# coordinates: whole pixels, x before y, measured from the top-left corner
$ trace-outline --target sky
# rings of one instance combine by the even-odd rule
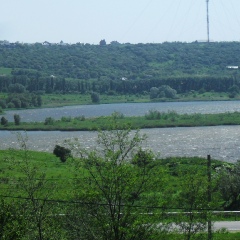
[[[121,43],[152,43],[173,42],[177,41],[184,42],[203,41],[207,41],[207,21],[206,0],[0,0],[1,11],[0,18],[0,40],[6,40],[12,42],[18,42],[31,43],[49,41],[47,42],[56,43],[62,41],[66,43],[82,43],[99,44],[100,40],[105,39],[108,44],[112,41],[117,41]],[[209,15],[210,41],[240,41],[240,0],[209,0]]]

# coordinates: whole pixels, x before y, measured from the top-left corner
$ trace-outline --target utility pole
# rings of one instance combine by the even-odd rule
[[[211,157],[209,154],[207,157],[207,168],[208,184],[208,189],[207,193],[208,197],[208,203],[210,204],[212,200],[211,187]],[[212,227],[211,216],[208,216],[209,220],[208,218],[208,240],[212,240]]]
[[[209,43],[210,42],[209,35],[209,0],[206,0],[207,8],[207,42]]]

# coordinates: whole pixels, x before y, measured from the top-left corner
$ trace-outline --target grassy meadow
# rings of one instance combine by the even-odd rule
[[[55,199],[67,200],[72,197],[71,194],[71,188],[73,180],[76,176],[72,157],[68,158],[66,162],[61,162],[60,158],[56,157],[53,153],[41,152],[26,150],[20,150],[10,149],[6,150],[0,150],[0,182],[1,194],[7,194],[9,190],[8,185],[15,189],[11,192],[15,196],[20,195],[18,183],[21,178],[27,178],[26,173],[26,169],[34,170],[34,179],[40,179],[43,173],[47,181],[53,182],[56,187],[53,197]],[[177,191],[180,187],[181,178],[186,178],[186,173],[195,174],[197,168],[202,173],[207,173],[207,160],[203,158],[193,157],[172,157],[174,158],[160,159],[155,160],[155,164],[160,168],[165,169],[166,177],[165,181],[167,188],[171,189],[171,192]],[[224,165],[228,165],[231,166],[231,164],[216,160],[212,160],[212,168],[215,169]],[[77,175],[83,178],[87,176],[83,168],[79,168]],[[206,175],[204,174],[201,176],[205,179]]]
[[[240,125],[240,113],[238,112],[229,113],[209,114],[179,114],[173,111],[165,112],[161,112],[154,110],[150,110],[145,116],[131,117],[127,117],[120,113],[116,112],[109,116],[105,116],[90,118],[86,118],[82,116],[71,118],[73,117],[63,117],[59,120],[56,120],[50,117],[43,122],[22,122],[18,125],[13,124],[15,123],[10,122],[5,125],[0,125],[0,130],[47,130],[80,131],[89,131],[104,130],[108,129],[110,124],[113,119],[117,119],[119,129],[123,128],[127,125],[134,129],[153,128],[176,127],[187,127],[206,126],[229,125]]]
[[[43,103],[42,107],[56,107],[63,106],[92,104],[90,94],[79,94],[73,93],[75,94],[46,94],[42,95]],[[218,101],[235,100],[239,100],[240,96],[236,96],[235,98],[229,98],[229,93],[204,92],[206,93],[190,92],[185,94],[178,94],[177,98],[173,99],[156,99],[152,101],[155,102],[159,101],[161,102],[170,101]],[[149,94],[139,94],[121,95],[115,94],[117,95],[109,95],[105,94],[100,96],[100,104],[122,103],[126,103],[133,102],[131,103],[148,102],[152,102],[149,97]]]
[[[28,181],[35,184],[39,181],[39,183],[43,182],[43,188],[40,187],[33,197],[41,199],[41,196],[48,196],[48,192],[51,191],[48,201],[59,202],[59,206],[54,206],[61,212],[74,197],[74,183],[76,180],[80,181],[87,177],[87,172],[81,167],[76,170],[74,167],[73,161],[70,157],[66,162],[60,162],[62,161],[51,153],[20,150],[0,150],[0,185],[1,191],[0,198],[10,202],[14,199],[18,198],[22,199],[26,196],[27,186],[31,187]],[[165,212],[174,211],[185,211],[181,209],[177,209],[179,202],[175,201],[180,193],[190,187],[185,185],[192,179],[197,180],[195,184],[207,182],[207,160],[203,158],[191,157],[187,158],[174,157],[176,158],[158,159],[155,160],[156,167],[163,169],[161,178],[164,178],[164,188],[160,194],[163,195],[167,204]],[[213,234],[213,240],[230,240],[239,239],[240,233],[230,233],[225,230]],[[216,173],[215,170],[224,165],[231,168],[231,164],[216,160],[212,160],[212,171],[213,177]],[[176,218],[171,215],[167,217],[160,214],[158,221],[163,221],[167,223],[179,221],[179,217]],[[172,233],[168,233],[165,239],[168,240],[172,239],[179,240],[183,239],[182,234]],[[229,220],[234,220],[233,218],[228,218],[219,215],[211,217],[214,221]],[[221,199],[217,197],[214,206],[221,210]],[[150,190],[147,194],[155,196],[157,194]],[[202,233],[198,236],[203,236],[207,237],[207,234]],[[238,216],[235,220],[240,220]],[[139,204],[145,204],[140,202]],[[74,159],[78,161],[79,159]]]
[[[6,75],[10,76],[12,71],[12,68],[8,68],[0,67],[0,75]]]

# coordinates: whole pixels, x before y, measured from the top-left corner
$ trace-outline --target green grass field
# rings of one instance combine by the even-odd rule
[[[69,201],[73,196],[73,178],[75,177],[74,170],[71,159],[68,159],[64,164],[61,161],[51,153],[19,150],[0,150],[0,187],[1,191],[0,198],[5,195],[17,197],[24,197],[25,193],[22,190],[21,184],[24,184],[24,179],[28,179],[24,173],[29,172],[30,173],[28,177],[35,182],[40,181],[42,173],[46,173],[46,180],[49,187],[49,183],[54,185],[54,191],[51,190],[51,199],[54,200]],[[186,178],[188,172],[194,173],[196,169],[206,172],[207,166],[207,160],[202,158],[179,158],[172,158],[157,160],[159,167],[165,167],[167,175],[165,182],[166,187],[171,188],[171,192],[173,193],[178,191],[180,187],[181,177]],[[240,233],[230,233],[226,231],[222,231],[214,233],[213,240],[232,240],[239,239]],[[174,233],[166,235],[166,240],[174,239],[177,240],[183,239],[183,235]],[[212,169],[220,166],[225,163],[216,160],[212,160]],[[219,217],[215,216],[214,221],[225,220],[233,220],[222,216]],[[80,169],[81,173],[78,176],[85,178],[86,172],[82,169]],[[184,173],[184,175],[179,175],[178,172]],[[49,188],[43,189],[45,191],[49,191]],[[174,219],[169,218],[168,222]],[[11,197],[7,199],[11,202]],[[202,177],[207,178],[204,174]],[[161,217],[160,215],[159,221],[161,221]]]
[[[73,118],[69,117],[64,117],[60,120],[56,120],[52,119],[52,121],[47,123],[46,122],[20,123],[20,125],[15,125],[11,122],[6,125],[0,125],[0,129],[5,130],[54,130],[77,131],[90,131],[94,130],[95,131],[100,129],[105,130],[109,128],[110,124],[113,120],[114,114],[117,119],[118,127],[120,129],[125,127],[123,126],[128,126],[134,129],[151,128],[176,127],[187,127],[206,126],[229,125],[240,125],[240,112],[229,113],[209,114],[184,114],[182,115],[175,112],[171,112],[163,113],[153,110],[148,112],[145,116],[133,117],[126,117],[119,113],[114,113],[113,116],[107,116],[92,118],[86,118],[83,116]]]
[[[82,105],[93,104],[91,100],[90,94],[45,94],[41,97],[43,98],[43,103],[42,107],[57,107],[61,106],[78,105]],[[147,95],[116,95],[112,96],[106,95],[101,95],[100,98],[100,103],[102,104],[117,103],[138,102],[149,102],[149,96]]]
[[[0,67],[0,75],[11,75],[12,68],[8,68]]]
[[[20,191],[18,186],[20,178],[26,178],[26,175],[23,170],[27,165],[31,171],[36,170],[36,175],[35,173],[34,178],[39,179],[43,173],[46,174],[46,180],[56,186],[53,197],[55,199],[63,199],[67,200],[70,192],[69,183],[74,177],[73,171],[71,169],[71,164],[70,159],[67,163],[62,163],[56,156],[50,153],[42,152],[27,151],[27,157],[28,161],[26,161],[26,152],[24,151],[14,150],[0,150],[0,169],[1,167],[0,176],[1,181],[0,184],[1,194],[9,194],[9,189],[5,186],[9,184],[10,186],[15,188],[14,192],[11,191],[10,195],[18,196],[19,194],[23,196]]]
[[[100,104],[123,103],[127,103],[131,102],[135,103],[144,102],[170,101],[210,101],[233,100],[239,100],[240,96],[237,96],[233,99],[229,98],[228,93],[207,92],[200,94],[196,92],[184,94],[179,94],[176,99],[156,99],[150,100],[149,94],[125,95],[105,95],[107,94],[100,95]],[[42,95],[43,103],[42,107],[54,107],[74,105],[92,104],[90,94],[82,94],[46,94]]]

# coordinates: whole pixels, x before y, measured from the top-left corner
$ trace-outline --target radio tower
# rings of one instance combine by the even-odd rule
[[[206,0],[207,8],[207,41],[209,44],[210,39],[209,41],[209,0]]]

